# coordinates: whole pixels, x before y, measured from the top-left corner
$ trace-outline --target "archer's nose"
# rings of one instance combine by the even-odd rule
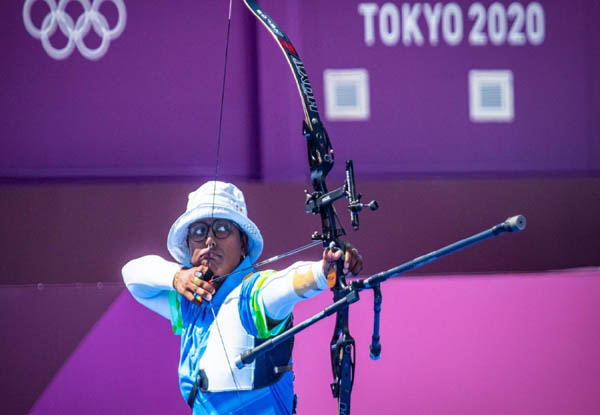
[[[209,248],[213,248],[217,246],[216,245],[215,236],[209,230],[209,234],[208,234],[205,242],[207,247]]]

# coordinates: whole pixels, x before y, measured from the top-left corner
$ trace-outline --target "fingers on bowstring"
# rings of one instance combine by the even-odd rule
[[[194,301],[201,304],[203,298],[208,301],[212,300],[212,296],[215,291],[214,287],[208,282],[201,279],[195,275],[192,279],[188,280],[186,284],[186,291],[185,295],[190,301]]]
[[[196,300],[194,294],[191,290],[185,289],[185,290],[182,294],[185,298],[191,302],[193,302]]]

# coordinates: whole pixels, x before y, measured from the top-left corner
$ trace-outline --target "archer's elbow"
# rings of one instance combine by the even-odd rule
[[[137,298],[150,298],[155,294],[149,288],[147,283],[145,280],[145,275],[144,268],[142,265],[142,257],[128,261],[123,267],[121,271],[125,285],[132,295]]]

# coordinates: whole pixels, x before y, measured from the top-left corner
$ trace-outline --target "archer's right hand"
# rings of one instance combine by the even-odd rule
[[[208,281],[205,281],[195,274],[198,273],[204,274],[208,271],[208,267],[205,265],[200,265],[200,266],[187,269],[182,269],[177,272],[173,280],[173,286],[177,292],[190,301],[200,305],[203,299],[210,302],[216,290]]]

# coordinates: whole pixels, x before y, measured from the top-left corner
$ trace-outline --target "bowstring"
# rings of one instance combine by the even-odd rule
[[[232,8],[232,0],[229,0],[228,23],[227,27],[226,44],[224,62],[223,76],[221,96],[219,119],[218,125],[217,142],[216,156],[214,173],[213,198],[211,212],[211,218],[214,218],[216,183],[218,176],[221,145],[222,131],[222,124],[223,118],[226,82],[228,61],[228,54],[230,39]]]
[[[239,401],[242,409],[245,415],[247,415],[246,408],[243,400],[240,394],[240,388],[234,373],[234,370],[231,363],[224,341],[217,318],[216,314],[213,307],[212,302],[207,302],[213,316],[214,321],[219,337],[226,359],[234,384],[236,388],[236,394]]]
[[[213,197],[211,211],[211,218],[214,218],[214,214],[216,190],[216,182],[218,177],[221,145],[223,116],[228,62],[228,55],[230,39],[231,26],[232,8],[232,0],[229,0],[228,20],[227,29],[222,86],[220,107],[218,127],[216,157],[213,184]],[[217,331],[227,362],[236,390],[236,394],[245,415],[248,415],[242,398],[240,394],[240,388],[230,361],[225,344],[212,303],[208,302],[209,307],[211,311]]]

